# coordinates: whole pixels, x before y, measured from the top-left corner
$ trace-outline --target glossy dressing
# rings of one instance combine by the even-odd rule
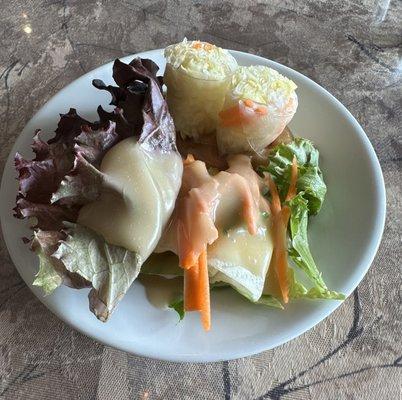
[[[182,163],[180,156],[173,152],[164,153],[160,151],[146,152],[137,142],[134,138],[128,138],[119,143],[107,152],[102,161],[100,168],[101,172],[105,174],[105,181],[101,195],[98,200],[82,207],[79,214],[78,223],[88,227],[104,237],[108,243],[121,246],[140,255],[143,261],[150,255],[160,238],[162,231],[172,212],[181,183]]]

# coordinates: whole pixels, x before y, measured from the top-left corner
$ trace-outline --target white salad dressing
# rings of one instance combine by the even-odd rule
[[[160,238],[162,231],[172,212],[181,183],[182,167],[182,160],[176,152],[164,152],[156,150],[152,152],[146,152],[138,143],[135,138],[128,138],[114,146],[105,154],[100,167],[100,171],[105,174],[105,180],[100,198],[95,201],[82,207],[79,214],[78,223],[90,228],[104,237],[108,243],[120,246],[137,253],[144,260],[150,255]]]
[[[232,228],[224,232],[220,232],[219,238],[213,244],[208,247],[208,262],[211,282],[226,282],[237,288],[241,293],[252,301],[257,301],[261,295],[272,254],[273,248],[272,236],[267,222],[263,216],[258,222],[257,234],[253,235],[249,233],[245,225]]]
[[[173,277],[169,278],[160,276],[153,275],[149,275],[141,274],[139,278],[139,282],[144,286],[146,296],[148,300],[154,307],[162,309],[167,309],[170,303],[176,300],[182,295],[183,285],[183,277]]]

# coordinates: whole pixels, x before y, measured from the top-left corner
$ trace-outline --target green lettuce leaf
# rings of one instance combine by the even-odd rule
[[[289,297],[292,299],[303,299],[301,298],[310,299],[324,299],[341,300],[346,299],[344,295],[334,291],[331,291],[327,289],[323,289],[316,286],[308,289],[301,283],[296,279],[294,271],[289,267]]]
[[[173,309],[177,313],[179,317],[179,321],[183,320],[184,316],[185,316],[184,305],[184,301],[182,296],[180,296],[180,297],[171,302],[168,306],[169,308]]]
[[[43,231],[37,228],[34,232],[31,244],[31,248],[37,255],[39,259],[39,270],[35,277],[33,285],[41,287],[46,295],[51,294],[56,288],[62,284],[75,288],[81,288],[89,286],[89,282],[88,282],[80,276],[67,270],[62,262],[52,256],[58,247],[60,240],[65,239],[65,233],[57,231]]]
[[[289,226],[290,230],[290,241],[288,251],[291,258],[294,262],[306,275],[315,287],[303,293],[303,288],[299,286],[293,288],[296,292],[295,297],[323,298],[340,299],[345,299],[344,295],[329,290],[326,285],[319,270],[316,265],[310,250],[307,233],[308,219],[308,203],[301,192],[287,203],[291,209],[291,213]]]
[[[298,173],[297,188],[298,192],[304,192],[304,196],[308,203],[309,214],[317,214],[321,208],[323,202],[327,191],[319,165],[319,152],[313,145],[311,141],[303,138],[296,138],[288,144],[280,144],[272,150],[269,156],[269,163],[267,167],[262,167],[261,171],[270,173],[274,180],[278,188],[282,200],[284,200],[289,187],[292,161],[294,156],[296,156],[298,165]]]
[[[59,262],[50,256],[57,247],[57,243],[60,238],[59,232],[55,231],[51,238],[48,232],[38,230],[34,235],[31,244],[31,248],[37,255],[39,259],[39,270],[34,279],[33,285],[41,287],[46,295],[51,294],[55,289],[61,285],[63,281],[60,273],[56,271],[54,263]]]
[[[284,308],[282,304],[277,298],[272,295],[267,295],[263,294],[260,298],[260,299],[255,302],[256,304],[260,304],[273,308],[283,309]]]
[[[129,251],[121,247],[108,244],[104,239],[89,229],[79,225],[75,225],[71,224],[68,233],[67,238],[61,242],[53,257],[61,261],[68,271],[78,274],[87,281],[91,282],[93,288],[89,296],[90,300],[90,308],[100,320],[105,321],[109,318],[119,300],[122,298],[140,271],[141,261],[137,254]]]

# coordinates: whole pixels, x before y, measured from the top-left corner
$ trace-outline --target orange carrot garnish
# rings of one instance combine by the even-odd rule
[[[261,115],[267,115],[268,113],[267,107],[262,106],[258,106],[255,110],[255,112]]]
[[[185,311],[195,311],[199,310],[198,296],[199,280],[199,267],[198,262],[190,268],[184,271],[184,307]]]
[[[184,277],[184,307],[185,311],[199,311],[201,316],[202,325],[207,332],[210,328],[211,324],[210,301],[209,279],[208,275],[207,258],[207,253],[205,249],[201,254],[196,264],[190,268],[185,270]]]
[[[199,262],[199,275],[198,280],[199,282],[198,291],[201,319],[203,327],[206,331],[210,330],[211,324],[210,298],[209,282],[207,260],[207,254],[206,250],[200,255]]]
[[[271,195],[271,208],[273,228],[273,238],[274,246],[271,264],[274,268],[284,303],[288,303],[289,295],[288,270],[287,247],[286,241],[287,227],[290,216],[290,208],[287,206],[282,207],[281,204],[279,194],[276,186],[273,180],[269,174],[264,177],[266,177]]]
[[[287,195],[286,196],[286,201],[290,201],[292,198],[296,196],[297,192],[297,181],[298,173],[297,160],[296,156],[294,156],[292,161],[291,172],[291,176],[290,183]]]
[[[274,248],[272,258],[273,256],[273,263],[284,303],[287,303],[289,298],[288,267],[286,237],[287,225],[290,215],[290,208],[285,205],[279,213],[280,214],[273,215],[273,230]]]
[[[193,155],[192,154],[188,154],[186,158],[183,162],[184,165],[188,165],[195,161],[195,159]]]
[[[202,48],[202,44],[198,41],[197,41],[193,43],[192,46],[193,48],[198,49]]]
[[[273,215],[274,215],[278,214],[281,210],[281,204],[279,194],[276,186],[272,178],[269,174],[266,174],[265,177],[268,182],[268,186],[271,194],[271,211]]]
[[[243,101],[246,107],[252,108],[254,106],[254,102],[250,99],[246,99]]]

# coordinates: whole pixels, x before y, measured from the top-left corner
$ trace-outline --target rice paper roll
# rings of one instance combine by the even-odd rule
[[[266,66],[250,66],[248,67],[239,67],[233,75],[225,97],[224,105],[220,113],[217,131],[217,144],[221,154],[250,152],[259,154],[280,135],[295,114],[298,103],[297,96],[295,92],[296,84],[276,71]]]
[[[218,120],[218,113],[222,108],[231,77],[237,66],[237,62],[228,51],[206,42],[184,40],[183,42],[169,46],[165,49],[166,65],[164,81],[167,87],[167,100],[170,112],[174,119],[176,128],[183,138],[192,138],[197,141],[202,141],[202,136],[210,134],[216,131]]]

